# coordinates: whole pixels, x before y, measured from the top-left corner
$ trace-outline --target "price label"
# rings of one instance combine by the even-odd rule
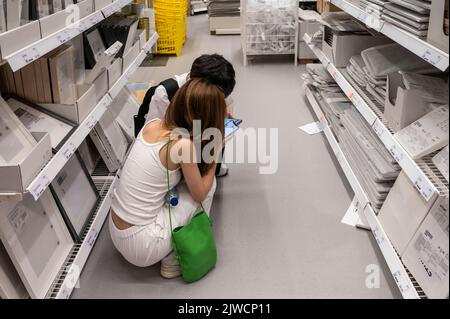
[[[401,293],[404,293],[410,290],[410,285],[407,283],[405,283],[402,272],[399,270],[392,273],[393,276]]]
[[[39,198],[47,188],[49,186],[50,182],[49,178],[44,174],[40,176],[36,184],[30,191],[31,194],[35,200],[39,199]]]
[[[64,157],[68,160],[75,152],[77,148],[76,147],[71,141],[68,146],[64,149],[63,153]]]
[[[377,119],[373,125],[373,129],[377,136],[380,138],[384,135],[385,130],[381,121],[378,120]]]
[[[27,64],[39,58],[40,56],[40,54],[37,48],[33,47],[22,54],[22,57],[25,62]]]
[[[401,151],[397,146],[398,145],[393,144],[390,148],[389,146],[389,151],[394,158],[398,163],[403,160],[404,156],[404,152]]]
[[[429,49],[426,49],[422,55],[421,56],[424,60],[431,64],[435,66],[441,61],[443,57],[440,54]]]
[[[372,231],[377,242],[379,246],[383,243],[384,243],[385,239],[378,225],[376,225],[372,230]]]
[[[382,27],[382,22],[378,18],[370,14],[366,16],[365,22],[367,26],[375,30],[380,31]]]
[[[97,230],[93,228],[89,233],[89,235],[86,240],[88,245],[92,248],[96,240],[98,234]]]
[[[102,100],[101,99],[100,105],[105,108],[106,108],[112,103],[112,99],[107,93]]]
[[[414,183],[416,188],[424,198],[428,201],[432,196],[434,192],[433,188],[429,186],[429,182],[428,184],[425,179],[421,176],[419,176],[415,181]]]
[[[69,299],[70,295],[70,293],[69,289],[65,286],[64,286],[61,291],[59,295],[59,298],[62,299]]]
[[[95,115],[91,115],[87,121],[86,120],[86,125],[90,132],[91,129],[92,130],[97,123],[99,121],[93,116]]]

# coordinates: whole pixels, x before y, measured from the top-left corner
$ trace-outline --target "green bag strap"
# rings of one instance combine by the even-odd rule
[[[169,145],[171,141],[170,138],[169,141],[162,147],[166,147],[166,168],[167,184],[168,192],[170,192],[169,170],[168,168],[169,164]],[[173,237],[173,229],[171,211],[171,206],[172,206],[169,202],[169,215],[170,227],[172,235]],[[200,205],[203,211],[205,211],[205,210],[201,202],[200,201]]]

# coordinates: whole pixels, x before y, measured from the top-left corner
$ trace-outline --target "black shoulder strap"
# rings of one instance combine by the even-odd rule
[[[165,80],[160,83],[166,90],[168,97],[169,101],[171,101],[174,96],[179,88],[178,83],[175,79],[171,78],[166,80]]]

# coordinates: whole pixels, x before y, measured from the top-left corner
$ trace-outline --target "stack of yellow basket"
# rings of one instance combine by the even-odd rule
[[[175,54],[179,56],[186,37],[187,16],[188,4],[187,0],[154,0],[154,4],[156,28],[159,37],[157,45],[159,54]]]

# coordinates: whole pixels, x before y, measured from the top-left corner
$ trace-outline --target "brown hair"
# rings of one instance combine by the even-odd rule
[[[193,125],[193,120],[201,120],[201,135],[208,128],[215,128],[219,129],[223,137],[224,131],[224,120],[226,108],[225,96],[221,89],[214,85],[203,79],[191,79],[179,89],[170,104],[164,118],[164,124],[168,129],[173,130],[177,128],[183,128],[190,132],[192,139]],[[204,162],[203,157],[198,165],[200,172],[203,175],[211,169],[213,165]],[[210,142],[210,140],[201,140],[201,150],[203,151],[204,146]],[[201,153],[197,155],[201,158]],[[223,141],[214,141],[221,143]]]

